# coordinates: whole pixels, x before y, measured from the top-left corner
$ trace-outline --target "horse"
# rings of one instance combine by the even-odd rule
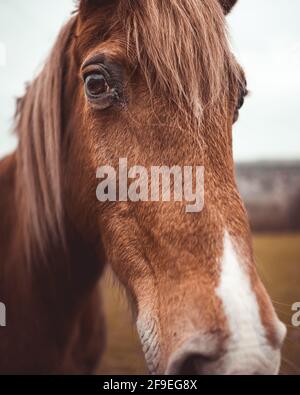
[[[247,215],[236,185],[232,146],[232,129],[247,91],[245,74],[232,52],[227,33],[226,16],[235,4],[235,0],[79,0],[74,13],[63,27],[43,68],[26,90],[25,96],[17,101],[15,128],[18,138],[18,148],[0,162],[0,247],[0,301],[6,306],[6,326],[0,328],[0,372],[30,374],[93,374],[98,365],[105,346],[106,332],[99,282],[108,264],[128,296],[150,374],[275,374],[279,372],[282,346],[286,332],[257,273]],[[120,158],[126,158],[129,166],[201,166],[205,169],[204,208],[198,213],[186,213],[184,201],[133,201],[99,202],[96,197],[97,181],[96,172],[99,166],[109,164],[116,167]]]

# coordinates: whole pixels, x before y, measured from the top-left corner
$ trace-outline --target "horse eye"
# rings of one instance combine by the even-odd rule
[[[107,93],[110,89],[106,81],[106,80],[102,74],[91,74],[86,77],[85,82],[85,90],[88,97],[93,98],[97,98],[103,94]]]

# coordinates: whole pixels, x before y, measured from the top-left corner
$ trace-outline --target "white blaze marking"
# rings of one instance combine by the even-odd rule
[[[249,367],[253,361],[253,366],[257,365],[258,359],[264,367],[270,369],[270,364],[274,366],[274,371],[279,369],[278,353],[268,344],[265,329],[262,324],[257,299],[255,294],[252,289],[250,279],[243,262],[238,262],[240,261],[227,231],[224,238],[224,250],[221,262],[222,268],[220,284],[217,290],[217,295],[222,301],[224,310],[228,323],[230,334],[226,349],[228,352],[227,359],[230,358],[230,354],[239,354],[239,362],[242,366],[235,368],[242,369],[246,366],[249,370]],[[227,364],[232,365],[230,359]]]

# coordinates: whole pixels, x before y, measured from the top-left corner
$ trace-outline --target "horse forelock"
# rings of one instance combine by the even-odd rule
[[[163,95],[176,105],[181,112],[189,115],[199,120],[204,117],[204,112],[211,109],[215,112],[218,104],[224,108],[224,99],[230,95],[230,91],[241,81],[241,70],[230,50],[227,34],[224,12],[218,0],[202,0],[160,1],[126,0],[119,3],[119,13],[116,19],[121,21],[127,40],[127,45],[129,56],[133,57],[132,62],[137,62],[146,79],[150,91],[159,95]]]

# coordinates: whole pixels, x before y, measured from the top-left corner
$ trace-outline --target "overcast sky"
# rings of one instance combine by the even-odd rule
[[[252,93],[241,113],[240,119],[234,130],[234,156],[238,160],[277,159],[300,159],[300,7],[300,0],[240,0],[228,20],[232,45],[239,60],[245,69],[250,89]],[[0,0],[0,156],[12,150],[15,144],[14,138],[9,134],[15,103],[15,98],[23,93],[25,81],[30,81],[39,69],[51,47],[61,25],[67,19],[74,7],[74,0]]]

